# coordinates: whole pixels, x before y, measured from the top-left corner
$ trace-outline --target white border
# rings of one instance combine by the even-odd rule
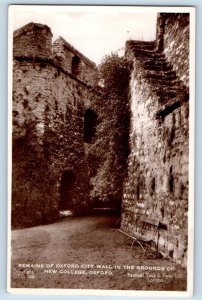
[[[8,225],[7,256],[7,288],[8,292],[14,294],[59,295],[80,295],[84,296],[88,295],[99,296],[126,296],[155,297],[190,297],[193,295],[194,243],[194,169],[195,147],[195,8],[186,6],[182,7],[156,6],[111,6],[105,6],[97,5],[93,6],[75,5],[60,5],[56,6],[50,5],[10,5],[9,8],[8,31]],[[189,198],[188,221],[188,250],[187,273],[187,291],[183,292],[173,291],[151,291],[147,290],[141,291],[118,290],[66,289],[59,289],[21,288],[10,288],[11,262],[11,189],[12,167],[12,92],[13,52],[13,14],[21,9],[29,11],[40,10],[42,12],[56,12],[60,11],[65,12],[97,12],[98,8],[100,12],[108,13],[117,12],[144,13],[153,12],[190,13],[190,97],[190,101],[189,105],[190,111],[189,128],[190,132],[189,143]]]

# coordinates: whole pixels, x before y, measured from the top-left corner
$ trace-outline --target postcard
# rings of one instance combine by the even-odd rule
[[[195,11],[194,7],[89,6],[9,5],[9,80],[8,91],[9,146],[8,233],[8,292],[18,294],[42,294],[140,296],[148,295],[153,296],[193,296],[194,194],[194,125]]]

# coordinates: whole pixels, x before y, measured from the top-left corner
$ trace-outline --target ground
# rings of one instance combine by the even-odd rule
[[[182,268],[174,263],[164,259],[135,259],[132,255],[130,246],[126,244],[122,246],[115,245],[113,237],[117,226],[117,218],[109,215],[103,216],[67,217],[62,219],[56,223],[24,229],[12,230],[12,260],[11,264],[12,272],[11,283],[12,287],[25,288],[97,289],[124,290],[171,290],[181,291],[186,290],[186,270]]]

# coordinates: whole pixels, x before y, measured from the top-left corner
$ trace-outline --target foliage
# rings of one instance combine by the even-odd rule
[[[50,198],[49,194],[52,193],[52,190],[54,179],[51,180],[51,178],[46,159],[44,157],[43,150],[38,142],[37,144],[37,137],[35,132],[36,122],[28,120],[30,121],[26,125],[26,132],[24,136],[13,141],[13,159],[12,170],[13,168],[12,177],[12,226],[17,227],[30,226],[49,222],[57,217],[57,213],[54,207],[54,202],[52,198],[53,205],[50,205]]]
[[[120,57],[115,53],[110,54],[112,55],[105,56],[99,68],[99,79],[102,89],[98,100],[99,120],[99,124],[97,128],[97,137],[91,149],[90,153],[96,157],[97,161],[97,172],[91,181],[92,187],[91,196],[104,202],[109,202],[116,206],[119,206],[122,196],[122,188],[126,170],[128,151],[129,119],[129,112],[128,93],[130,69],[130,64],[124,57]]]

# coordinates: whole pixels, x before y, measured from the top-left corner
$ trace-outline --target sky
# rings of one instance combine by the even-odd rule
[[[156,22],[157,12],[154,10],[149,10],[131,7],[108,7],[54,6],[13,6],[10,10],[10,29],[15,30],[25,25],[30,22],[34,22],[44,24],[50,27],[53,34],[53,41],[60,36],[61,36],[78,50],[97,64],[99,64],[104,56],[118,50],[120,55],[124,53],[124,47],[126,40],[132,39],[137,40],[154,40],[156,35]]]

